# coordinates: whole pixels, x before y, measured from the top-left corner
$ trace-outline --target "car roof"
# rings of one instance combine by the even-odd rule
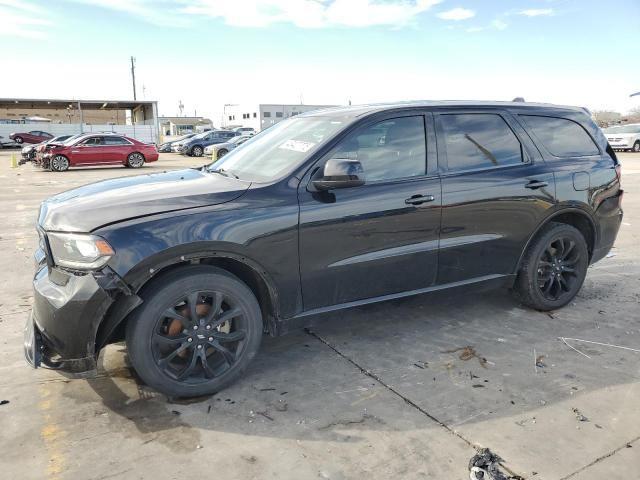
[[[408,108],[480,108],[524,109],[523,110],[531,109],[570,110],[583,113],[589,113],[585,108],[573,106],[557,105],[545,103],[503,101],[479,101],[457,100],[422,100],[418,101],[412,101],[385,103],[358,105],[338,107],[333,107],[301,113],[299,116],[310,117],[322,116],[327,117],[352,118],[364,116],[369,114],[392,110]]]

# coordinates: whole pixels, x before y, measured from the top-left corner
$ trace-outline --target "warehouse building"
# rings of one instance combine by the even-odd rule
[[[159,119],[161,134],[165,136],[179,136],[191,133],[208,131],[214,128],[211,120],[203,117],[165,117],[161,116]]]
[[[136,100],[132,101],[120,100],[35,99],[9,98],[0,98],[0,135],[6,139],[14,132],[36,130],[48,132],[56,136],[60,135],[109,131],[117,132],[147,143],[156,143],[159,137],[158,126],[157,101]]]
[[[315,105],[293,104],[248,104],[244,105],[225,105],[223,115],[223,128],[229,128],[241,126],[246,127],[251,127],[258,131],[265,129],[285,119],[305,112],[332,107],[335,105]]]

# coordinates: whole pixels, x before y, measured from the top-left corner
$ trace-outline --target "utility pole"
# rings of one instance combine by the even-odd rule
[[[136,91],[135,72],[135,59],[132,55],[131,58],[131,71],[133,88],[133,92],[134,100],[137,100]]]

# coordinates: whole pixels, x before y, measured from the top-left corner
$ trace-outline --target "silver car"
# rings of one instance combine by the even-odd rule
[[[251,138],[251,136],[245,135],[234,137],[227,142],[211,145],[206,147],[204,151],[204,155],[211,155],[213,161],[221,158],[229,152],[245,142]]]
[[[628,125],[615,126],[604,129],[604,133],[611,147],[616,150],[630,150],[634,152],[640,152],[640,124],[626,124]]]

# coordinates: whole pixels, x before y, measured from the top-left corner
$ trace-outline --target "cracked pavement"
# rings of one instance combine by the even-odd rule
[[[219,475],[234,479],[397,478],[468,479],[467,465],[476,448],[487,447],[504,459],[505,471],[527,479],[584,480],[633,478],[640,467],[640,417],[637,406],[640,387],[640,210],[640,155],[622,154],[625,220],[612,256],[590,268],[584,287],[573,304],[549,314],[527,310],[502,291],[466,295],[447,293],[366,306],[337,314],[312,329],[277,338],[265,338],[260,352],[242,380],[217,396],[174,402],[140,384],[128,367],[124,345],[110,345],[101,357],[99,376],[86,380],[69,380],[51,371],[28,369],[22,354],[22,330],[31,302],[32,254],[37,241],[34,224],[39,202],[51,194],[100,179],[141,173],[122,168],[92,168],[56,174],[29,167],[9,169],[9,151],[0,151],[0,206],[4,216],[0,228],[0,269],[0,399],[10,402],[0,406],[0,468],[4,478],[53,479],[183,478],[188,475]],[[164,153],[158,163],[144,168],[144,173],[198,165],[204,161]]]

